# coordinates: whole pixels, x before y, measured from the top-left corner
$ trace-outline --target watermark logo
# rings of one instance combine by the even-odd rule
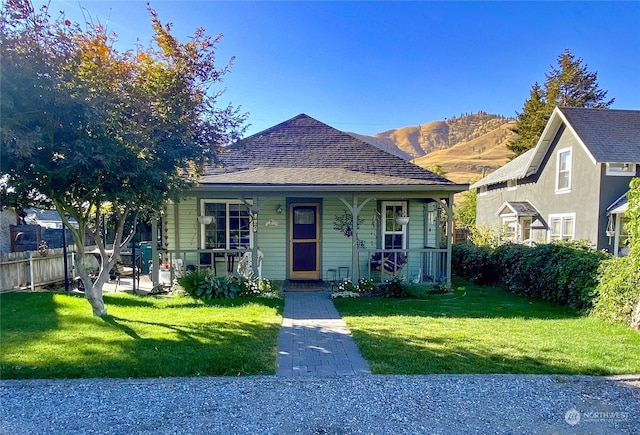
[[[572,409],[571,409],[565,413],[565,420],[569,425],[573,426],[579,423],[581,418],[580,412],[574,408]]]
[[[565,413],[565,422],[573,427],[579,423],[610,422],[621,422],[629,420],[629,412],[613,411],[580,412],[574,408],[572,408]]]

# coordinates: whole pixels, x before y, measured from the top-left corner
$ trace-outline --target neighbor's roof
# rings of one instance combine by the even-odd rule
[[[477,182],[471,185],[470,189],[478,188],[483,185],[490,185],[509,180],[522,178],[521,175],[526,169],[528,167],[528,163],[535,150],[531,149],[506,164]]]
[[[625,163],[640,163],[640,110],[592,109],[594,108],[557,107],[553,112],[537,144],[533,149],[513,160],[481,180],[469,187],[472,188],[499,183],[512,179],[521,179],[537,172],[559,128],[564,124],[575,136],[590,157],[594,164],[610,162]]]
[[[302,186],[318,187],[322,186],[377,187],[397,188],[404,185],[410,188],[435,188],[439,190],[464,191],[468,186],[455,183],[416,165],[386,152],[351,135],[338,130],[302,113],[289,120],[242,140],[223,150],[219,156],[221,164],[207,169],[201,180],[201,185]]]
[[[589,109],[585,108],[564,107],[559,109],[597,163],[611,162],[640,163],[640,110]]]
[[[502,214],[503,210],[507,207],[514,215],[521,217],[531,217],[540,215],[539,211],[528,201],[506,201],[503,205],[498,211],[497,215]]]

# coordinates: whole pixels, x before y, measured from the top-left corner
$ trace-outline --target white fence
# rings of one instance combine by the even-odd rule
[[[34,289],[45,285],[64,282],[64,259],[63,248],[47,250],[45,254],[38,251],[16,252],[0,255],[0,291],[4,291],[20,289]],[[71,250],[67,250],[67,263],[69,280],[73,280],[75,267],[74,269],[75,252]]]

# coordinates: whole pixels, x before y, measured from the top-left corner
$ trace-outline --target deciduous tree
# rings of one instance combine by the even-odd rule
[[[78,261],[78,272],[84,284],[87,297],[96,315],[106,314],[101,290],[123,247],[134,233],[124,229],[127,219],[143,211],[159,210],[164,201],[181,197],[194,185],[204,163],[215,156],[216,150],[240,136],[245,116],[232,107],[217,107],[218,92],[211,86],[218,84],[229,70],[231,61],[221,68],[216,68],[215,47],[221,36],[212,39],[199,28],[188,42],[182,44],[173,36],[170,25],[163,25],[154,10],[148,7],[154,38],[148,47],[139,46],[133,51],[119,51],[114,47],[115,37],[99,25],[72,23],[63,16],[52,20],[46,6],[36,11],[29,0],[9,0],[0,14],[1,96],[2,122],[1,126],[3,198],[18,206],[40,201],[52,203],[72,234],[82,257],[87,233],[101,253],[101,271],[94,283]],[[109,212],[117,222],[113,252],[108,252],[99,229],[103,214]],[[68,215],[78,222],[78,229],[69,225]]]

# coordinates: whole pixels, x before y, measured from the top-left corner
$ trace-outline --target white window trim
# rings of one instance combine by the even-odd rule
[[[560,226],[562,231],[562,225],[564,218],[569,218],[573,220],[572,232],[571,236],[569,240],[575,240],[576,222],[576,213],[559,213],[555,214],[550,214],[548,217],[548,223],[549,227],[547,239],[549,242],[553,240],[552,237],[552,219],[561,219],[561,224]],[[564,239],[559,239],[562,240]]]
[[[606,176],[616,176],[631,177],[635,176],[636,172],[636,164],[629,162],[611,162],[606,164]],[[611,168],[614,168],[618,166],[610,166],[613,165],[620,165],[622,166],[629,165],[630,170],[626,171],[619,170]]]
[[[511,180],[507,180],[507,190],[510,191],[517,190],[517,179],[509,179]]]
[[[402,206],[402,214],[408,215],[408,203],[405,201],[382,201],[381,204],[382,215],[381,240],[381,246],[384,247],[385,239],[387,234],[395,235],[402,234],[402,249],[407,249],[407,229],[408,225],[402,225],[402,230],[398,231],[387,231],[385,219],[386,219],[386,208],[389,206]]]
[[[555,190],[556,194],[568,193],[571,191],[572,177],[573,168],[572,161],[572,147],[560,149],[556,151],[556,160],[555,183]],[[568,171],[569,175],[568,180],[568,187],[564,188],[559,188],[560,162],[561,162],[560,155],[565,152],[569,152],[568,165]]]
[[[245,205],[245,203],[239,200],[223,199],[201,199],[200,204],[200,215],[204,215],[205,204],[225,204],[225,217],[227,225],[225,225],[225,248],[221,248],[211,249],[217,251],[222,251],[226,250],[229,243],[231,229],[228,224],[230,216],[229,205]],[[205,229],[206,225],[200,223],[200,249],[206,249],[206,234]],[[249,231],[249,244],[251,250],[253,248],[254,240],[253,231]],[[249,200],[248,204],[252,204]]]

